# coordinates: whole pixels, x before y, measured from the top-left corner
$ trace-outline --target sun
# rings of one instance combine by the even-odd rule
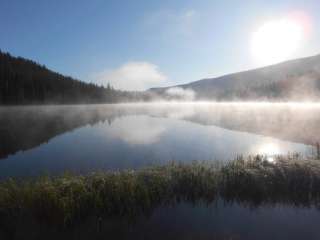
[[[265,65],[277,63],[285,60],[291,57],[300,45],[303,37],[303,31],[302,27],[298,22],[291,19],[280,19],[271,21],[265,23],[261,26],[253,33],[252,40],[252,53],[256,60],[261,64],[265,64]]]

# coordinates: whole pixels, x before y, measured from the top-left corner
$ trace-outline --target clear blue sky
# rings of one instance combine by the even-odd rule
[[[140,88],[154,85],[178,84],[196,80],[206,77],[211,77],[261,66],[252,56],[250,52],[250,43],[253,31],[264,22],[272,19],[279,18],[295,11],[303,12],[312,19],[313,26],[309,37],[291,57],[301,57],[320,53],[320,0],[266,0],[262,1],[230,0],[219,1],[207,0],[121,0],[79,0],[75,1],[67,0],[0,0],[0,49],[21,56],[35,60],[56,71],[87,81],[91,81],[99,83],[110,80],[115,85],[120,77],[124,81],[118,86],[125,88],[127,81],[131,89],[129,81],[136,85],[137,79],[143,79]]]

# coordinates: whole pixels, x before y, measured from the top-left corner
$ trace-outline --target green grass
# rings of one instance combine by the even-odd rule
[[[86,176],[66,175],[52,178],[48,177],[42,177],[35,180],[23,181],[8,180],[0,183],[0,226],[9,228],[24,221],[30,221],[51,226],[64,227],[73,226],[91,217],[104,218],[116,216],[125,216],[131,219],[142,214],[151,214],[154,208],[165,205],[176,204],[183,201],[195,203],[201,201],[209,204],[220,199],[228,203],[236,202],[245,206],[255,207],[266,204],[285,204],[302,207],[320,206],[320,161],[311,159],[303,159],[298,156],[277,157],[275,163],[269,163],[263,156],[245,158],[240,157],[233,161],[223,164],[203,162],[195,162],[189,165],[174,163],[165,166],[148,168],[136,171],[108,172],[91,174]]]

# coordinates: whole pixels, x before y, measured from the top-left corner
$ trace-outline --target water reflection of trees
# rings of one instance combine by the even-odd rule
[[[180,104],[169,103],[165,104],[131,104],[109,105],[67,106],[16,107],[4,108],[0,108],[0,159],[5,158],[11,154],[33,148],[47,142],[52,138],[64,133],[86,125],[93,125],[99,122],[106,120],[110,126],[114,120],[119,117],[131,115],[146,115],[152,117],[159,117],[170,118],[189,121],[203,125],[213,125],[228,129],[239,131],[243,131],[275,137],[281,139],[307,144],[314,144],[320,141],[320,129],[318,128],[320,121],[320,109],[318,106],[312,107],[299,107],[283,105],[269,105],[213,104]]]
[[[110,125],[117,116],[117,112],[104,111],[104,108],[100,111],[93,107],[75,106],[77,107],[65,106],[56,107],[53,106],[49,107],[32,107],[6,108],[0,109],[0,158],[4,158],[11,154],[33,148],[47,142],[54,137],[64,133],[86,125],[93,125],[99,122],[107,120]]]

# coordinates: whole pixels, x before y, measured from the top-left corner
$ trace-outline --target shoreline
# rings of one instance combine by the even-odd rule
[[[182,201],[194,203],[204,202],[209,204],[221,199],[226,203],[236,203],[251,207],[258,207],[267,204],[282,204],[294,207],[318,207],[320,203],[320,160],[314,159],[302,159],[299,155],[285,156],[276,156],[273,162],[269,162],[267,157],[266,156],[239,157],[232,161],[225,163],[194,162],[190,164],[171,163],[167,165],[147,168],[140,170],[130,170],[115,172],[104,172],[85,175],[67,175],[52,177],[43,176],[32,180],[23,180],[18,181],[11,179],[0,182],[0,221],[14,223],[23,219],[27,219],[47,225],[64,227],[73,226],[91,217],[98,217],[105,218],[117,216],[127,216],[131,218],[151,212],[157,207],[169,204],[177,204]]]

